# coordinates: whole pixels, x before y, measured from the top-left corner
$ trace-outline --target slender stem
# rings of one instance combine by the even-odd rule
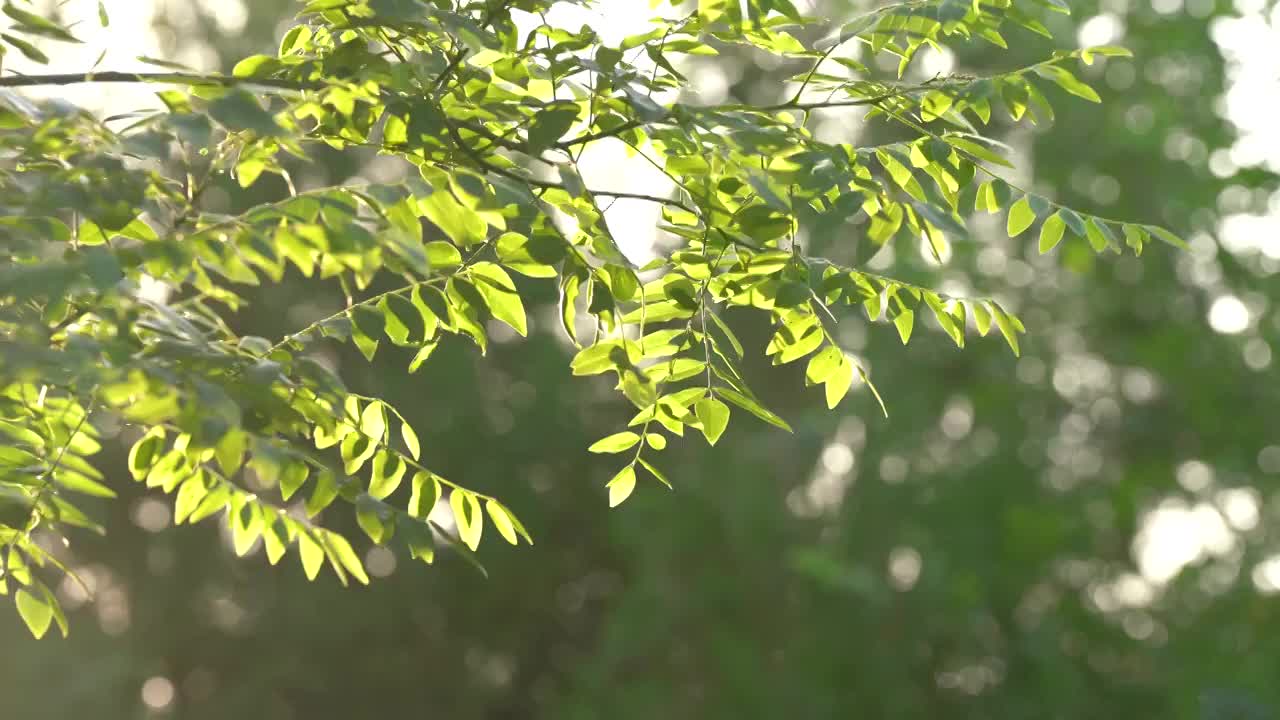
[[[23,524],[22,536],[28,538],[39,522],[41,515],[39,507],[44,498],[53,488],[54,475],[61,463],[63,457],[96,407],[96,397],[97,385],[89,391],[90,397],[90,402],[84,409],[84,413],[70,433],[65,443],[60,446],[58,451],[49,466],[39,478],[40,487],[32,501],[29,515],[27,521]],[[11,550],[19,540],[19,533],[15,532],[6,546]]]
[[[252,85],[298,91],[319,90],[331,86],[327,83],[310,81],[299,81],[271,78],[244,78],[215,74],[172,72],[128,72],[104,71],[99,72],[32,75],[13,75],[0,78],[0,87],[9,88],[47,86],[58,86],[93,83],[163,83],[189,85],[214,85],[231,86]]]

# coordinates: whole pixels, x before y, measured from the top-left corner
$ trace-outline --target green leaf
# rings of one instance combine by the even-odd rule
[[[389,541],[394,531],[394,525],[389,522],[390,519],[386,507],[369,495],[360,495],[355,503],[357,523],[373,543],[382,544]]]
[[[420,343],[425,339],[424,320],[418,308],[408,299],[398,294],[392,294],[380,299],[378,307],[384,318],[384,333],[394,344],[402,346]]]
[[[1077,213],[1067,208],[1062,208],[1057,212],[1063,219],[1069,229],[1076,235],[1081,238],[1086,238],[1086,233],[1085,222]]]
[[[986,336],[989,331],[992,319],[990,313],[986,308],[983,302],[979,301],[971,302],[969,306],[974,318],[976,327],[981,336]]]
[[[287,501],[307,482],[307,478],[311,471],[304,462],[289,462],[280,473],[280,497]]]
[[[64,28],[57,24],[39,15],[21,9],[6,0],[2,11],[16,22],[12,29],[27,33],[47,37],[65,42],[76,43],[81,42]]]
[[[240,89],[230,89],[226,94],[210,103],[208,110],[209,116],[232,132],[248,130],[266,138],[282,134],[282,128],[250,92]]]
[[[425,244],[424,251],[432,268],[439,270],[445,270],[462,265],[462,257],[460,252],[454,245],[444,241],[433,241]]]
[[[973,141],[952,135],[945,135],[942,139],[950,145],[968,154],[985,161],[1008,168],[1014,168],[1013,163],[982,145]]]
[[[413,475],[411,482],[412,492],[408,507],[409,514],[416,518],[424,520],[428,517],[440,498],[442,491],[439,481],[430,473],[419,471]]]
[[[324,561],[325,553],[319,542],[312,536],[310,532],[304,529],[298,533],[297,543],[299,551],[299,557],[305,574],[309,581],[313,581],[318,575]]]
[[[1101,103],[1101,99],[1095,90],[1075,77],[1070,71],[1058,65],[1041,65],[1036,67],[1036,73],[1051,80],[1068,92],[1095,103]]]
[[[980,211],[985,211],[990,214],[994,214],[1000,210],[1000,202],[996,194],[996,187],[995,182],[986,182],[979,186],[975,199],[975,210]]]
[[[181,524],[189,518],[209,492],[203,472],[197,472],[183,482],[179,489],[175,499],[174,514],[174,524]]]
[[[1122,227],[1127,245],[1134,250],[1135,254],[1141,255],[1146,245],[1150,238],[1149,234],[1141,227],[1126,223]]]
[[[348,475],[355,475],[378,449],[378,445],[362,434],[358,433],[351,433],[343,438],[339,446],[340,454],[344,464],[344,472]]]
[[[333,473],[325,471],[317,474],[311,494],[305,504],[305,509],[308,517],[313,518],[330,505],[337,498],[339,489]]]
[[[1151,225],[1147,225],[1142,227],[1164,242],[1180,249],[1185,250],[1189,249],[1187,243],[1178,236],[1166,229],[1158,226]]]
[[[46,598],[37,596],[24,588],[17,591],[15,598],[16,604],[19,614],[34,637],[38,639],[43,637],[52,623],[54,615],[54,610]]]
[[[401,421],[401,437],[411,457],[417,461],[420,457],[420,444],[418,436],[412,427],[407,422]]]
[[[726,429],[730,415],[730,411],[727,405],[714,397],[705,397],[696,403],[694,409],[695,415],[702,426],[702,431],[709,444],[714,446],[718,441]]]
[[[105,498],[114,498],[118,496],[114,490],[80,473],[63,469],[54,472],[54,481],[61,487],[66,490],[94,497]]]
[[[249,56],[241,60],[233,67],[232,74],[235,77],[249,78],[254,77],[267,77],[275,71],[280,68],[280,63],[276,58],[266,55],[258,54]]]
[[[431,341],[423,345],[419,350],[408,366],[408,371],[412,373],[416,372],[421,366],[430,356],[439,344],[435,341]]]
[[[744,349],[740,341],[728,325],[721,319],[719,315],[713,312],[707,311],[706,313],[725,336],[728,340],[736,356],[741,359],[744,355]]]
[[[149,431],[132,446],[128,459],[128,465],[131,473],[136,480],[143,480],[159,458],[159,452],[163,445],[165,434],[164,429],[156,427]]]
[[[588,448],[589,452],[596,453],[616,453],[624,451],[634,446],[640,441],[640,437],[637,433],[631,432],[620,432],[615,434],[608,436],[594,443]]]
[[[335,569],[344,569],[363,584],[368,584],[369,580],[358,557],[349,543],[344,537],[329,531],[317,530],[321,544]]]
[[[543,278],[557,277],[557,272],[554,264],[562,260],[565,254],[563,242],[557,238],[546,235],[536,235],[529,237],[513,232],[508,232],[499,237],[496,244],[497,256],[503,265],[528,277]]]
[[[521,336],[527,336],[527,322],[522,300],[510,276],[498,265],[488,262],[479,262],[471,266],[468,272],[476,287],[484,298],[494,317],[512,327]]]
[[[906,308],[893,318],[893,322],[898,331],[903,345],[907,344],[912,333],[914,322],[914,312]]]
[[[726,388],[718,388],[716,391],[718,395],[733,404],[747,411],[758,418],[766,422],[789,432],[793,432],[791,427],[781,418],[764,407],[757,401],[737,391]]]
[[[281,516],[272,512],[268,514],[264,513],[264,527],[262,535],[265,550],[269,563],[274,566],[285,553],[289,540],[284,522]]]
[[[1046,219],[1042,226],[1039,238],[1039,251],[1041,254],[1048,253],[1056,247],[1063,237],[1066,226],[1065,220],[1057,212],[1055,214]]]
[[[399,456],[386,451],[379,451],[373,458],[371,479],[369,489],[369,495],[380,500],[392,494],[399,486],[403,477],[407,470],[407,466]]]
[[[281,41],[278,52],[279,56],[283,57],[294,52],[295,50],[303,48],[311,39],[313,34],[311,28],[306,25],[296,25],[286,32]]]
[[[1013,318],[1006,313],[1000,306],[993,302],[990,305],[993,317],[1002,334],[1005,338],[1009,346],[1016,356],[1020,356],[1020,352],[1017,334],[1017,330]]]
[[[935,90],[926,94],[921,100],[921,118],[926,122],[930,122],[945,115],[951,107],[953,103],[953,98],[949,95],[941,91]]]
[[[1091,217],[1086,222],[1086,236],[1090,244],[1096,252],[1102,252],[1111,247],[1115,241],[1114,237],[1104,221]]]
[[[245,454],[249,439],[247,434],[239,430],[232,430],[223,435],[217,444],[215,450],[216,458],[224,473],[229,476],[237,472],[243,464]]]
[[[0,33],[0,37],[9,44],[15,47],[28,59],[39,64],[49,64],[49,57],[29,42],[21,38],[5,33]]]
[[[433,563],[435,555],[435,543],[431,527],[428,522],[418,520],[402,516],[397,519],[397,528],[400,536],[410,551],[411,556],[428,564]]]
[[[503,538],[511,545],[518,545],[519,540],[510,513],[501,505],[494,500],[490,499],[485,502],[485,508],[493,524]]]
[[[811,358],[806,369],[806,384],[813,385],[825,382],[830,375],[835,372],[843,361],[843,354],[835,345],[829,345]]]
[[[475,494],[459,488],[455,488],[450,495],[450,506],[454,516],[460,540],[473,552],[478,548],[483,530],[483,518],[479,500]]]
[[[240,496],[233,496],[228,521],[232,531],[233,548],[236,554],[242,557],[250,551],[262,532],[262,515],[256,499]]]
[[[1031,207],[1028,196],[1024,195],[1009,210],[1007,221],[1007,231],[1010,238],[1016,237],[1032,225],[1037,217]]]
[[[637,457],[637,462],[642,466],[656,479],[669,489],[674,489],[668,478],[654,465],[642,457]]]
[[[562,103],[550,106],[534,115],[527,131],[527,146],[530,153],[536,155],[549,148],[562,138],[576,121],[579,111],[576,103]]]
[[[458,202],[447,188],[433,191],[429,196],[418,198],[417,203],[420,212],[439,228],[456,245],[469,247],[483,242],[487,231],[487,224],[476,211]],[[431,248],[428,248],[428,258],[431,262]],[[433,260],[432,267],[440,267]]]
[[[482,324],[481,314],[486,304],[484,296],[470,283],[458,276],[449,278],[446,284],[449,324],[471,338],[481,350],[482,354],[487,352],[488,339]]]
[[[381,402],[375,401],[366,405],[361,413],[359,431],[375,443],[384,442],[387,424],[385,408]]]
[[[609,504],[611,508],[616,507],[625,501],[633,492],[636,484],[636,474],[633,466],[628,465],[613,477],[606,486],[609,492]]]
[[[838,405],[848,392],[852,385],[854,368],[852,363],[841,352],[841,363],[825,381],[825,398],[829,409],[833,409]]]

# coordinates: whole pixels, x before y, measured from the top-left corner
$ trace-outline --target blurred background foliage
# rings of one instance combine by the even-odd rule
[[[66,584],[61,595],[77,616],[70,639],[33,641],[12,612],[0,617],[0,718],[339,718],[375,716],[471,718],[916,718],[1270,718],[1280,716],[1280,423],[1280,386],[1273,354],[1280,339],[1280,143],[1273,135],[1280,100],[1280,10],[1265,0],[1086,0],[1054,26],[1057,47],[1113,43],[1131,48],[1137,60],[1100,63],[1086,75],[1104,96],[1102,107],[1058,96],[1052,126],[1006,132],[1038,190],[1088,211],[1168,225],[1192,242],[1186,254],[1155,246],[1142,259],[1095,257],[1081,246],[1041,258],[1027,239],[1013,242],[982,218],[943,268],[927,266],[910,247],[880,254],[871,265],[1006,297],[1029,326],[1020,360],[992,340],[958,352],[939,331],[902,348],[893,329],[842,317],[842,341],[867,361],[891,409],[886,420],[865,391],[831,414],[793,371],[753,368],[763,398],[795,426],[795,435],[738,422],[714,450],[695,438],[666,464],[678,491],[641,493],[618,512],[603,510],[607,462],[582,450],[627,411],[606,387],[569,377],[568,351],[546,320],[527,342],[498,344],[484,360],[460,344],[444,348],[419,376],[403,375],[404,358],[384,354],[370,367],[351,352],[338,359],[351,387],[394,399],[419,429],[436,466],[508,501],[536,537],[532,550],[490,545],[487,579],[451,557],[429,571],[379,549],[366,559],[374,584],[346,591],[329,577],[310,585],[296,566],[235,559],[215,524],[171,529],[168,505],[120,477],[126,501],[107,504],[109,536],[74,549],[94,597]],[[161,55],[226,70],[246,53],[269,51],[296,6],[289,0],[160,2],[152,20]],[[721,57],[695,69],[705,92],[750,101],[776,101],[793,67],[758,66],[754,57]],[[279,337],[341,303],[340,292],[316,298],[289,281],[264,290],[241,332]],[[1051,48],[1019,29],[1008,54],[975,45],[928,57],[913,73],[975,72],[1035,62]],[[371,156],[315,157],[295,172],[306,186],[399,172]],[[807,242],[837,259],[860,260],[856,227],[813,229]],[[820,133],[879,143],[885,127],[835,114],[817,118]],[[868,6],[837,1],[816,10],[838,20]],[[250,203],[230,184],[209,199],[233,207]],[[743,339],[762,345],[766,329],[746,327]]]

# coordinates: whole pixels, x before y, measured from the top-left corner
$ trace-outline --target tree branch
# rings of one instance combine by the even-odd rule
[[[279,89],[301,91],[325,89],[331,85],[322,82],[289,80],[270,78],[245,78],[214,74],[174,72],[128,72],[104,71],[100,72],[30,75],[13,75],[0,78],[0,87],[10,88],[105,83],[162,83],[189,85],[208,85],[231,86],[254,85]]]
[[[732,110],[740,110],[754,112],[774,112],[788,110],[812,111],[821,109],[877,105],[893,98],[939,88],[937,83],[926,83],[918,86],[901,88],[873,97],[846,100],[814,102],[800,102],[798,96],[786,102],[765,106],[730,105],[706,107],[693,107],[685,108],[689,113],[710,112],[722,112]],[[611,129],[579,136],[556,143],[554,147],[564,149],[619,135],[632,129],[648,126],[649,122],[638,120],[632,120]]]

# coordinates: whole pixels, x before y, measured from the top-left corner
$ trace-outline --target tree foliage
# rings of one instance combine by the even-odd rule
[[[966,235],[970,212],[1005,213],[1009,237],[1036,232],[1041,253],[1077,241],[1097,252],[1141,252],[1153,238],[1181,244],[1167,229],[1075,211],[1005,179],[1007,149],[982,134],[996,112],[1029,123],[1051,119],[1051,87],[1097,103],[1099,95],[1072,72],[1080,64],[1128,53],[1112,46],[1056,53],[1039,63],[983,77],[952,75],[912,84],[900,79],[920,51],[956,41],[1004,46],[1011,27],[1049,35],[1038,16],[1067,9],[1055,0],[928,0],[889,5],[834,29],[780,1],[703,1],[611,47],[587,27],[571,33],[544,21],[551,0],[311,0],[272,56],[245,57],[230,75],[166,72],[1,77],[0,86],[106,82],[160,82],[165,112],[110,119],[6,96],[0,111],[4,198],[0,235],[7,261],[0,271],[0,428],[8,441],[0,451],[0,584],[36,636],[67,624],[43,573],[67,573],[51,541],[102,529],[80,498],[115,496],[109,480],[91,460],[107,435],[127,437],[133,479],[172,495],[177,523],[223,516],[240,555],[260,541],[273,565],[292,548],[311,579],[327,564],[341,580],[369,581],[350,539],[317,523],[334,503],[347,504],[370,542],[394,545],[430,564],[440,543],[473,561],[486,527],[512,545],[533,539],[506,504],[435,473],[418,434],[389,399],[357,395],[314,352],[325,339],[353,344],[368,360],[391,347],[410,348],[409,373],[426,363],[441,342],[471,343],[484,354],[500,323],[522,337],[532,330],[525,308],[532,293],[558,292],[558,329],[578,350],[570,366],[575,376],[609,375],[637,413],[587,449],[617,455],[619,468],[607,485],[611,507],[653,482],[671,487],[656,458],[674,438],[697,432],[714,445],[736,415],[790,429],[752,390],[741,364],[748,351],[724,312],[734,307],[766,317],[774,329],[763,352],[776,365],[805,361],[805,379],[833,409],[857,382],[881,397],[862,364],[838,345],[833,327],[855,313],[891,325],[905,344],[927,318],[962,348],[971,332],[1000,335],[1016,355],[1024,324],[992,297],[964,297],[828,260],[808,248],[817,236],[880,247],[905,242],[940,264]],[[762,105],[685,103],[679,62],[734,46],[777,56],[799,67],[783,103]],[[279,339],[238,335],[235,314],[271,310],[249,305],[246,290],[290,274],[343,288],[347,306]],[[407,182],[296,189],[285,159],[305,159],[321,145],[339,151],[372,148],[417,168]],[[668,176],[676,190],[667,196],[611,191],[582,176],[577,159],[593,143],[622,143]],[[639,268],[620,250],[604,217],[611,202],[625,198],[661,206],[662,255]],[[872,147],[822,141],[807,128],[813,112],[857,106],[907,138]],[[203,195],[223,175],[249,189],[269,174],[284,178],[290,196],[229,216],[205,208]],[[6,50],[45,60],[28,35],[75,43],[74,32],[6,1]],[[896,60],[897,77],[840,53],[851,42]]]

